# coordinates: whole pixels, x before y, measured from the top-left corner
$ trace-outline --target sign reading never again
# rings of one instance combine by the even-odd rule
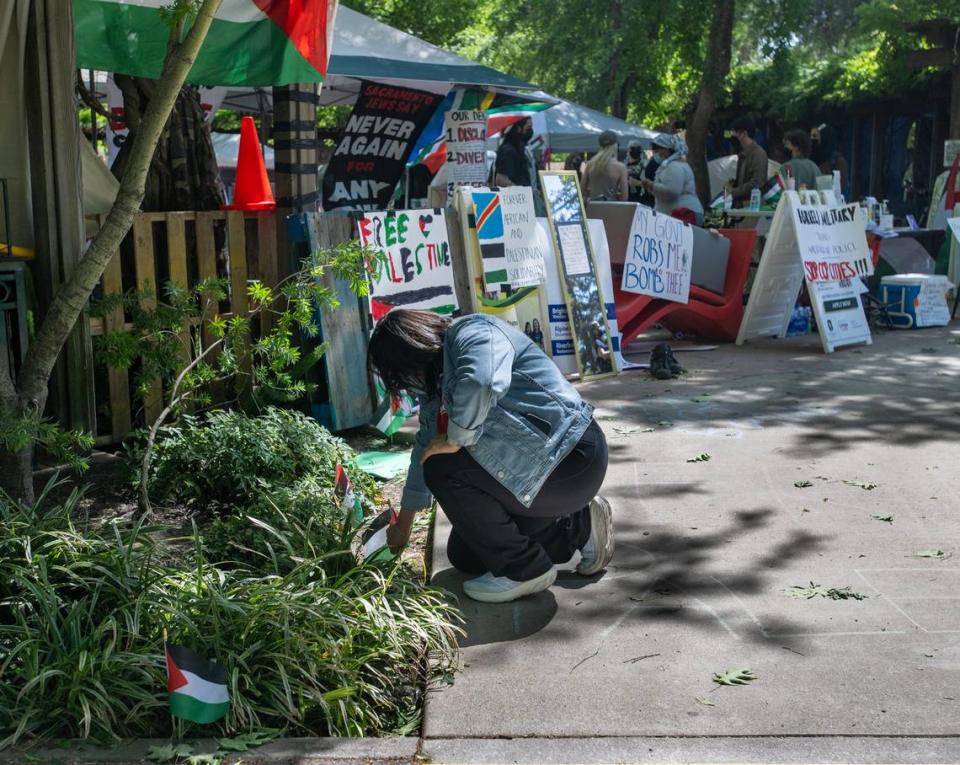
[[[342,208],[354,210],[382,210],[387,207],[396,185],[402,177],[410,151],[441,100],[441,95],[365,81],[361,85],[360,94],[349,119],[339,139],[323,178],[323,209],[328,210]]]
[[[370,302],[372,317],[376,322],[394,308],[429,310],[445,314],[452,314],[457,307],[445,216],[443,209],[368,213],[357,221],[361,243],[374,251],[367,261],[367,271],[370,288]]]

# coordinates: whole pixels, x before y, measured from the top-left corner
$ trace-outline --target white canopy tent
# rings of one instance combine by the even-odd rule
[[[626,150],[631,141],[638,141],[646,148],[650,147],[652,141],[659,133],[589,108],[565,100],[542,112],[535,114],[533,120],[535,134],[544,135],[551,150],[555,152],[592,152],[598,150],[598,136],[606,130],[612,130],[618,135],[620,148]]]

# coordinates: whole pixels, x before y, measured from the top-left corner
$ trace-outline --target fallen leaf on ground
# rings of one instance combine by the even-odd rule
[[[878,483],[858,480],[857,478],[853,480],[844,480],[843,483],[848,485],[857,487],[868,491],[876,488],[880,485]]]
[[[922,550],[915,553],[909,557],[942,559],[946,557],[946,553],[944,551],[937,549],[931,549],[929,550]]]
[[[783,591],[789,596],[800,599],[811,599],[815,597],[821,597],[833,600],[864,600],[867,596],[857,592],[852,591],[849,587],[837,588],[826,588],[811,581],[808,586],[793,586]]]
[[[714,707],[716,706],[716,704],[703,697],[695,697],[695,700],[702,705]]]
[[[884,521],[882,522],[892,523],[894,519],[894,515],[871,515],[871,518],[878,521]]]
[[[813,483],[808,480],[798,480],[800,481],[795,481],[793,485],[798,488],[803,488],[812,487]]]
[[[702,453],[692,458],[690,458],[685,461],[689,463],[704,462],[711,460],[711,455],[707,453]]]
[[[758,679],[750,669],[733,669],[720,673],[715,673],[712,678],[714,683],[723,686],[741,686],[746,685]]]

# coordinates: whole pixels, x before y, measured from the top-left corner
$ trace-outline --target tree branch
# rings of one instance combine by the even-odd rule
[[[153,155],[176,98],[208,32],[221,0],[204,0],[184,41],[172,46],[165,60],[155,96],[151,100],[135,138],[130,161],[121,181],[116,199],[102,227],[51,304],[29,349],[17,382],[20,401],[39,403],[45,401],[47,384],[59,354],[72,328],[101,277],[106,266],[128,232],[144,196],[145,183]]]

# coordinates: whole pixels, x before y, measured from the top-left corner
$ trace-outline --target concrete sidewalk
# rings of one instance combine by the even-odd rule
[[[691,375],[662,383],[636,371],[582,388],[596,405],[612,455],[604,491],[616,505],[617,553],[606,574],[584,581],[566,565],[552,590],[512,604],[490,607],[461,599],[469,633],[462,646],[465,669],[451,686],[430,696],[426,714],[424,755],[437,762],[684,761],[960,762],[960,684],[960,344],[960,328],[878,334],[874,346],[823,355],[815,335],[679,355]],[[447,525],[441,521],[436,536],[434,581],[460,595],[463,577],[449,567],[444,554]],[[861,593],[865,600],[796,599],[783,591],[812,583]],[[717,687],[712,674],[738,668],[750,668],[759,679],[746,687]],[[798,744],[794,736],[845,737]],[[913,557],[927,550],[943,550],[944,559]],[[921,737],[895,743],[887,737]],[[710,461],[689,462],[705,452]],[[570,739],[570,747],[546,740]],[[503,739],[534,739],[509,745]]]

